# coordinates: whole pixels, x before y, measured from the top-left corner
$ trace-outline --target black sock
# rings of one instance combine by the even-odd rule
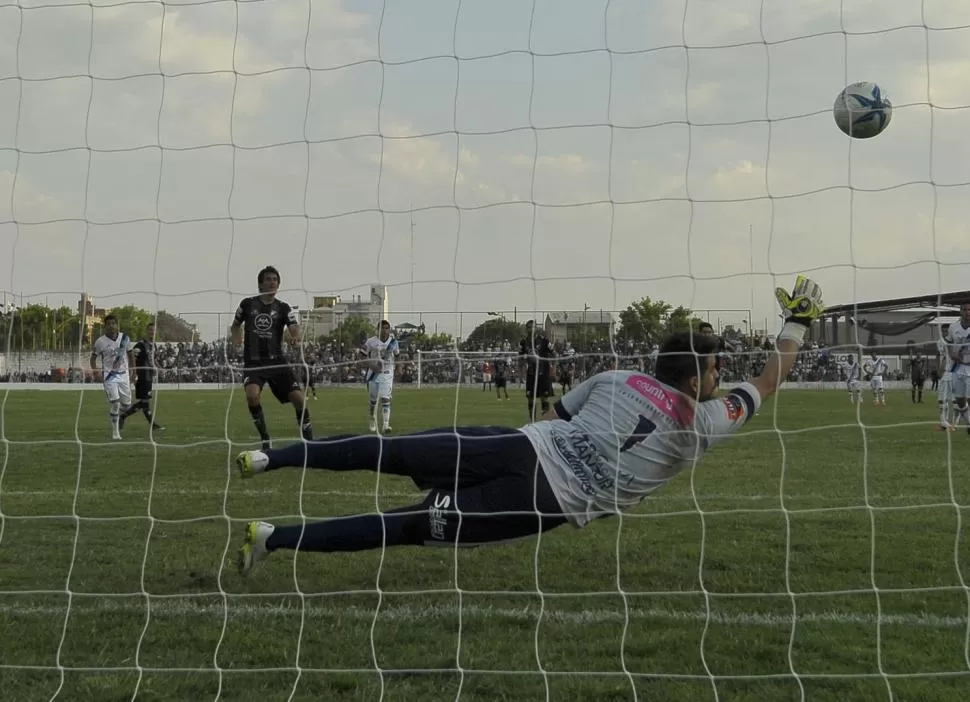
[[[122,412],[120,416],[125,419],[131,416],[138,411],[141,407],[143,401],[138,401],[131,405]]]
[[[270,438],[267,429],[265,419],[261,405],[249,406],[249,410],[255,425],[262,441],[269,441]]]
[[[296,420],[301,429],[302,438],[307,441],[312,441],[313,439],[312,428],[309,410],[305,407],[301,409],[297,407],[296,412]]]
[[[154,424],[153,414],[146,403],[142,408],[142,412],[146,420],[150,425]]]
[[[543,415],[549,411],[550,407],[549,403],[544,398],[541,402],[541,407]]]
[[[534,401],[530,399],[528,402],[528,408],[529,420],[531,423],[534,419]]]

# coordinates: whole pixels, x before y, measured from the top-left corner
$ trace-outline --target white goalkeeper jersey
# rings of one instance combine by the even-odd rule
[[[395,366],[395,358],[399,353],[399,346],[395,337],[392,335],[388,337],[387,341],[382,341],[377,335],[366,340],[364,347],[366,353],[371,360],[381,360],[381,368],[380,373],[385,374],[393,374]],[[369,378],[376,374],[372,369],[368,373]]]
[[[96,340],[93,349],[94,354],[98,356],[103,374],[103,382],[127,380],[129,368],[127,354],[131,347],[130,339],[126,333],[120,331],[117,336],[113,339],[104,334]]]
[[[960,375],[970,375],[970,327],[964,327],[962,322],[958,320],[950,325],[947,335],[949,343],[948,356],[950,360],[950,371]]]
[[[848,383],[860,381],[862,369],[858,361],[854,361],[846,366],[846,376]]]
[[[757,388],[745,382],[723,397],[698,403],[652,377],[635,371],[610,371],[593,376],[562,397],[555,406],[559,419],[536,422],[521,429],[533,444],[550,485],[564,514],[573,525],[581,527],[598,517],[632,508],[697,460],[720,439],[736,431],[758,410],[761,400]]]

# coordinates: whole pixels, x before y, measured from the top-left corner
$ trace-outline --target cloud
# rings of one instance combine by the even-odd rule
[[[33,186],[28,178],[22,174],[16,174],[11,171],[0,171],[0,221],[36,222],[57,219],[63,214],[61,202],[56,198]]]
[[[684,2],[541,0],[532,8],[514,0],[413,3],[267,0],[259,2],[0,7],[0,253],[12,248],[11,218],[25,223],[72,217],[85,222],[22,225],[14,278],[0,267],[0,288],[16,285],[28,294],[73,285],[103,297],[148,287],[161,295],[134,296],[133,302],[188,311],[229,309],[267,258],[286,263],[284,279],[301,291],[353,291],[378,279],[392,284],[391,309],[405,296],[417,309],[610,308],[646,293],[705,308],[751,306],[773,318],[773,277],[813,268],[832,302],[966,285],[968,245],[970,58],[970,9],[945,0],[832,3],[827,0]],[[876,140],[850,142],[831,121],[832,101],[847,81],[879,81],[897,105],[890,128]],[[151,273],[112,270],[107,253],[118,239],[150,261]],[[18,182],[10,212],[12,173]],[[45,251],[71,252],[53,260]]]

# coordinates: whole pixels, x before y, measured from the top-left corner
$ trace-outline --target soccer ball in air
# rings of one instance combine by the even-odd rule
[[[833,116],[838,127],[848,136],[862,139],[871,138],[883,132],[889,124],[892,113],[892,106],[879,85],[871,82],[858,82],[850,85],[840,92],[835,101],[833,108]]]

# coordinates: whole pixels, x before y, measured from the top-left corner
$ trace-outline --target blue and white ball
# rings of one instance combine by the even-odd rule
[[[835,101],[833,108],[833,116],[838,127],[847,135],[854,138],[865,139],[876,136],[884,131],[889,124],[892,114],[892,106],[879,85],[871,82],[858,82],[850,85],[840,92]]]

